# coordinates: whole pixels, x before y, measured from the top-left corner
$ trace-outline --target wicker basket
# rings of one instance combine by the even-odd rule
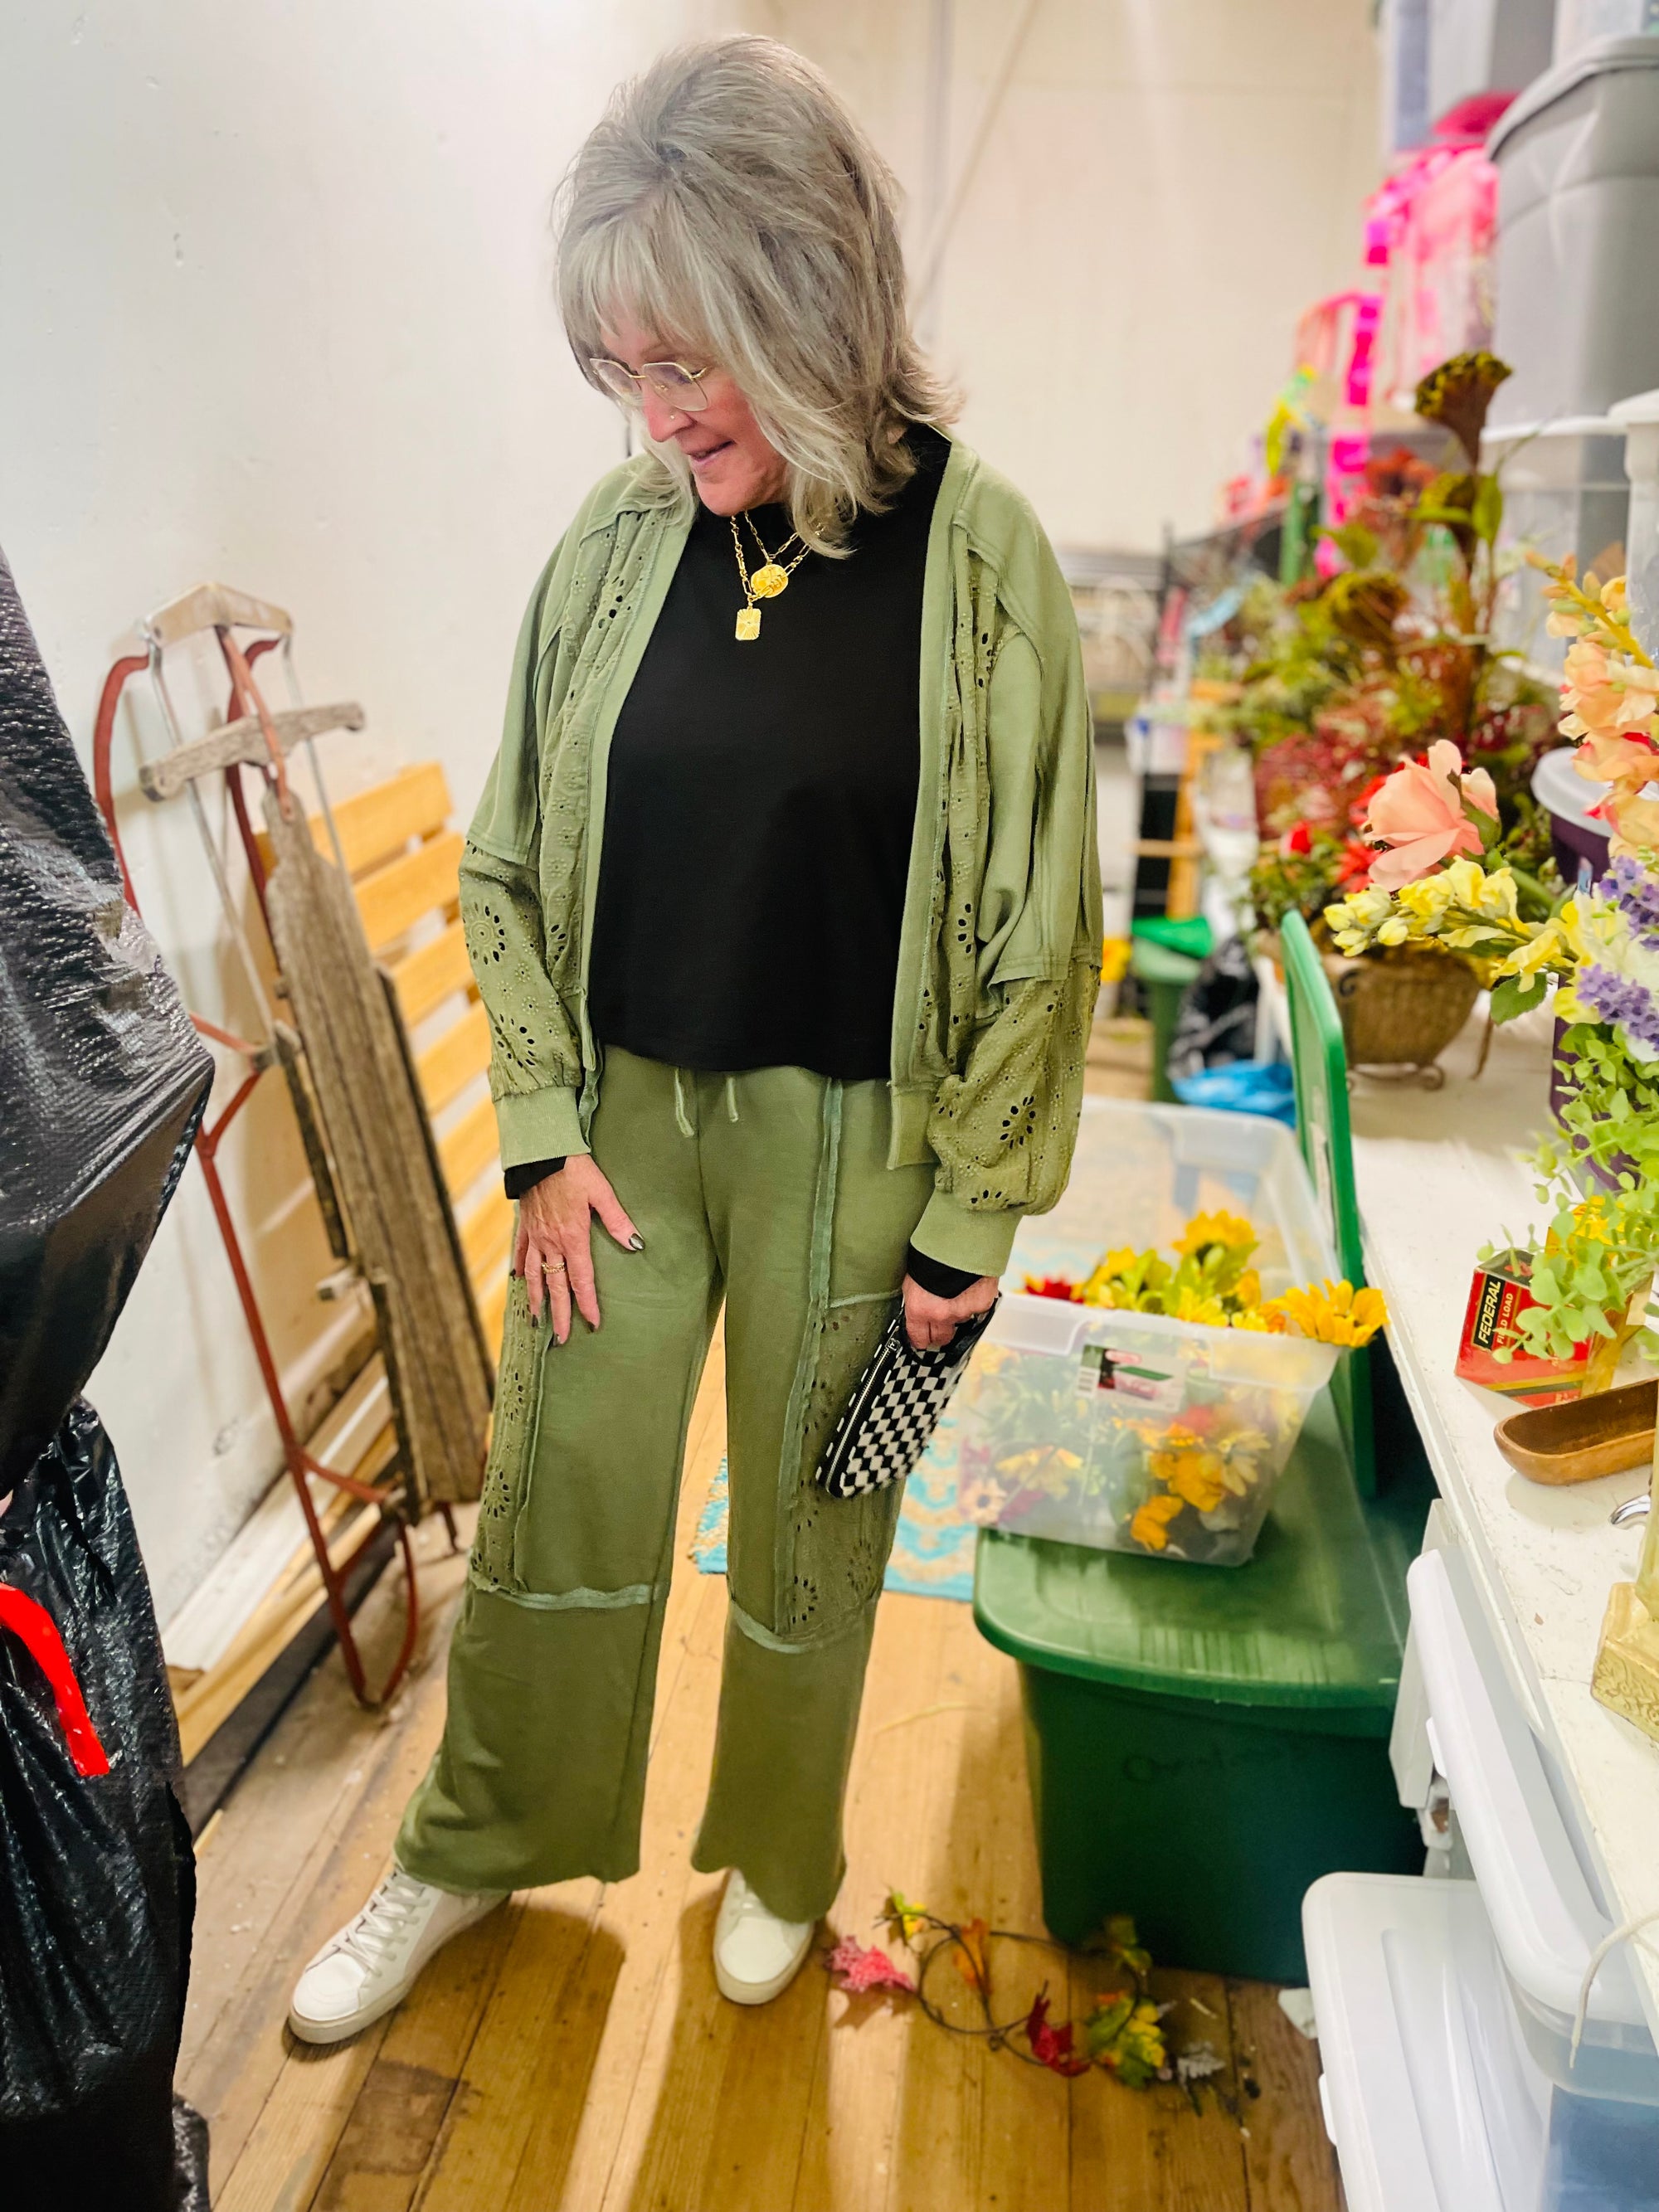
[[[1340,1012],[1350,1066],[1429,1068],[1462,1030],[1481,988],[1474,971],[1462,960],[1437,951],[1403,947],[1355,959],[1328,951],[1322,957]]]

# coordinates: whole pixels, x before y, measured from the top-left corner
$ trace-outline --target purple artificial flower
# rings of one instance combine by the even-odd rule
[[[1598,892],[1618,905],[1637,933],[1646,937],[1659,936],[1659,878],[1652,875],[1632,856],[1626,854],[1614,860],[1597,886]]]
[[[1659,1052],[1659,1006],[1651,992],[1640,982],[1599,965],[1589,965],[1574,980],[1574,990],[1579,1003],[1596,1018],[1623,1029],[1630,1038]]]

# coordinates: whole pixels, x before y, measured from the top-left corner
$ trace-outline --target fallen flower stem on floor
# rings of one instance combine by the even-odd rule
[[[872,1732],[878,1735],[919,1720],[952,1711],[974,1711],[982,1708],[971,1701],[950,1701],[934,1705],[897,1717],[883,1724]]]

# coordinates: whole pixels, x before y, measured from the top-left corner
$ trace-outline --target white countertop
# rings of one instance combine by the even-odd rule
[[[1439,1092],[1361,1077],[1351,1097],[1356,1174],[1369,1278],[1386,1296],[1393,1351],[1441,1492],[1503,1640],[1516,1686],[1577,1798],[1614,1922],[1659,1909],[1659,1746],[1592,1699],[1589,1683],[1610,1586],[1634,1575],[1643,1532],[1609,1526],[1610,1510],[1644,1487],[1639,1469],[1565,1489],[1534,1485],[1510,1470],[1492,1438],[1506,1402],[1453,1374],[1457,1340],[1480,1247],[1525,1228],[1540,1212],[1522,1156],[1547,1125],[1550,1023],[1538,1014],[1496,1031],[1485,1073],[1473,1078],[1484,1019],[1479,1016],[1442,1058],[1449,1079]],[[1630,1954],[1656,2039],[1659,2040],[1659,1960],[1637,1945]]]

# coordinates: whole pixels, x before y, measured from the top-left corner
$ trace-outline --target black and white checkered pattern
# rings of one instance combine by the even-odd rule
[[[958,1325],[950,1345],[919,1352],[908,1343],[902,1300],[853,1391],[817,1470],[817,1482],[832,1497],[851,1498],[907,1477],[918,1462],[965,1371],[969,1357],[995,1310],[995,1304],[983,1314]]]

